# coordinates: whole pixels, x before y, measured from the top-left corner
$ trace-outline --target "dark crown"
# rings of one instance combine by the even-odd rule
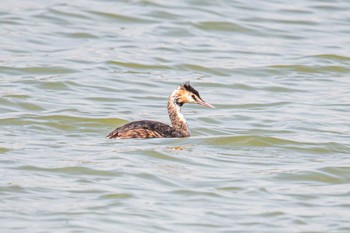
[[[191,92],[196,95],[200,98],[199,92],[191,86],[189,81],[188,81],[184,83],[180,86],[182,87],[187,91]]]

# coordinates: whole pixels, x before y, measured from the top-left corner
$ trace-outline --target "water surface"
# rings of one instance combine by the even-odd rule
[[[350,135],[350,80],[349,2],[345,1],[213,1],[83,1],[19,1],[4,1],[0,7],[0,164],[1,174],[0,197],[1,230],[5,232],[264,232],[350,232],[350,227]],[[127,140],[109,140],[104,137],[113,129],[133,120],[147,119],[168,122],[166,107],[167,97],[178,84],[189,80],[198,89],[203,99],[214,105],[217,109],[205,109],[200,106],[186,105],[183,110],[193,134],[190,138],[177,139]]]

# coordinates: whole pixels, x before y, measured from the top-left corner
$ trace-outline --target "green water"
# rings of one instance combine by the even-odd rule
[[[17,1],[3,1],[0,7],[0,223],[1,232],[318,232],[350,232],[350,54],[350,1],[211,1],[207,0],[179,1],[64,1]],[[104,137],[112,130],[130,121],[145,119],[169,122],[166,110],[167,97],[177,85],[188,80],[215,109],[208,109],[192,105],[184,105],[183,112],[194,136],[189,138],[140,140],[109,140]]]

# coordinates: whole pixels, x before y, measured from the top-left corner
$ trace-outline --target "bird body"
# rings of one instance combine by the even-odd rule
[[[168,105],[167,105],[169,117],[172,124],[171,126],[157,121],[144,120],[131,122],[112,131],[106,138],[159,138],[190,137],[190,132],[187,123],[181,111],[181,107],[186,103],[196,103],[210,108],[214,108],[213,106],[203,101],[200,97],[198,91],[191,86],[189,82],[186,82],[175,89],[169,97],[168,100]]]

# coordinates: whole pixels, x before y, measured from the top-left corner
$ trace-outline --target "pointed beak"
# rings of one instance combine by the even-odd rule
[[[197,104],[210,108],[215,108],[215,107],[208,103],[203,101],[203,100],[198,99],[196,100]]]

